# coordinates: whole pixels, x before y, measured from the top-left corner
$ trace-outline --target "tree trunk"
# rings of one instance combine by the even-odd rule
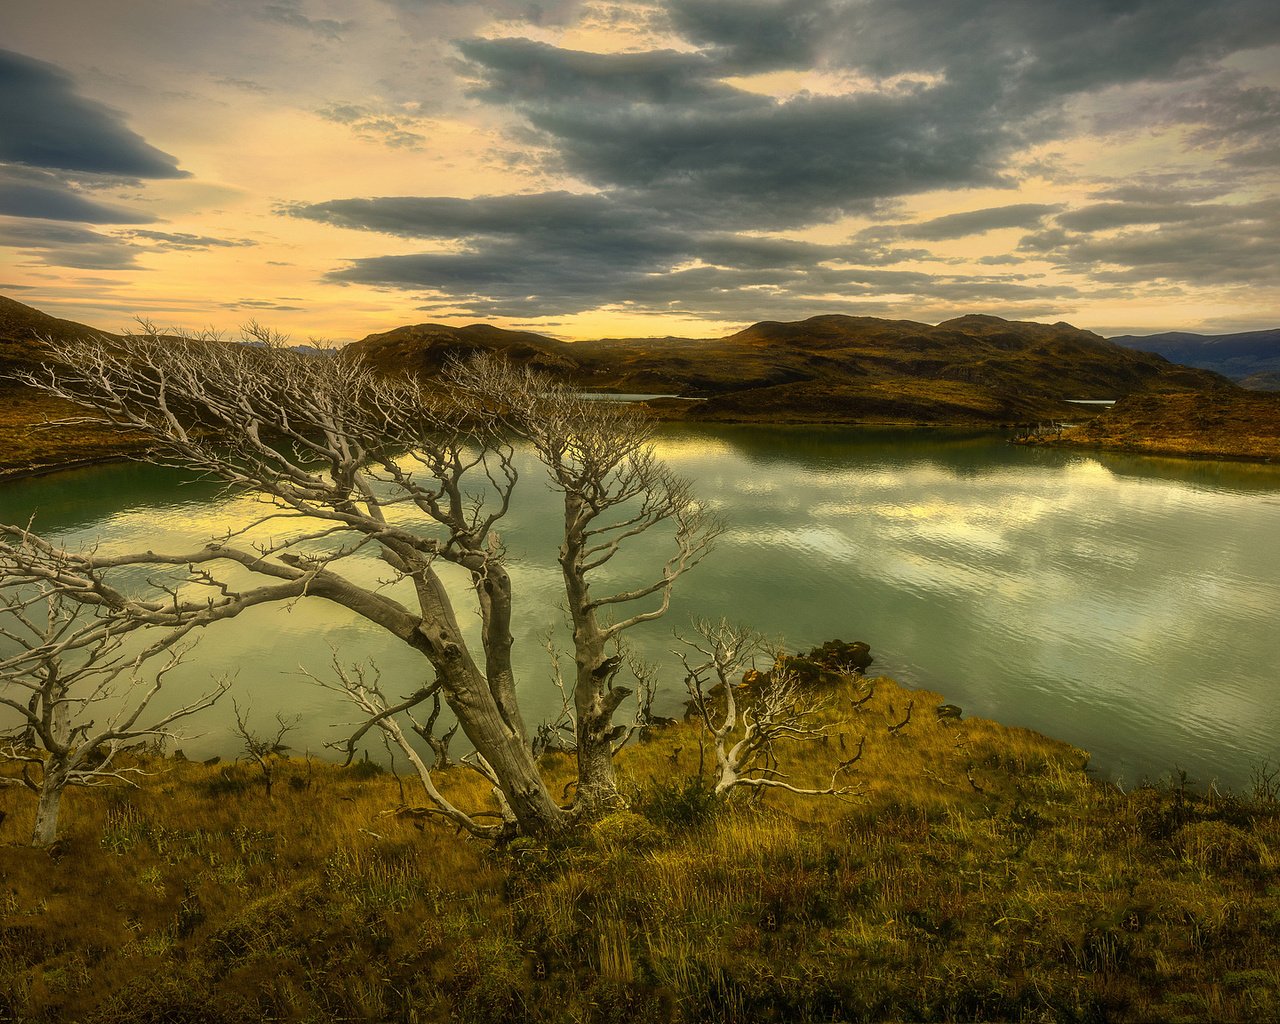
[[[43,847],[51,846],[56,841],[61,799],[66,780],[60,766],[53,764],[51,759],[45,764],[44,777],[39,796],[32,841],[33,845]]]
[[[510,726],[483,682],[483,676],[459,687],[446,686],[446,701],[454,712],[464,733],[492,771],[522,835],[542,836],[555,834],[567,828],[569,819],[547,789],[531,749],[518,730]]]
[[[578,770],[577,806],[588,816],[595,816],[623,806],[625,802],[618,790],[613,754],[614,731],[613,716],[621,702],[631,691],[625,688],[614,688],[609,684],[616,669],[603,655],[603,645],[592,616],[588,613],[584,626],[596,634],[584,643],[578,643],[578,666],[574,692],[576,725],[576,750]]]
[[[616,668],[605,656],[606,637],[590,604],[589,586],[582,563],[585,544],[582,501],[568,490],[565,496],[566,535],[559,557],[573,629],[576,671],[574,698],[576,725],[576,752],[578,772],[576,806],[588,816],[595,816],[626,804],[618,790],[612,747],[613,714],[629,691],[610,687]]]

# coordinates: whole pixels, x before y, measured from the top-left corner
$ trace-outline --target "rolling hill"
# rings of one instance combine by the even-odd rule
[[[949,424],[987,426],[1088,421],[1089,429],[1065,444],[1262,458],[1279,453],[1280,397],[1247,391],[1209,369],[1188,367],[1069,325],[1011,321],[988,315],[965,315],[934,326],[911,321],[828,315],[795,322],[764,321],[723,338],[622,338],[570,343],[535,334],[478,324],[462,327],[423,323],[374,334],[343,349],[340,358],[360,358],[385,372],[435,373],[450,359],[492,351],[593,392],[675,395],[685,400],[654,400],[648,404],[662,417],[708,422]],[[46,358],[40,338],[104,333],[84,325],[55,318],[14,300],[0,296],[0,473],[25,472],[120,454],[120,436],[87,428],[31,429],[32,425],[64,415],[71,410],[20,384],[14,375]],[[1114,412],[1095,415],[1069,400],[1119,400]]]
[[[683,406],[687,418],[712,421],[1018,423],[1079,414],[1069,399],[1115,399],[1158,383],[1164,387],[1199,389],[1232,386],[1226,379],[1210,372],[1175,365],[1158,356],[1135,351],[1064,323],[1046,325],[971,314],[934,326],[910,321],[829,315],[791,323],[763,322],[720,339],[610,339],[574,343],[478,325],[458,329],[430,323],[373,335],[347,348],[346,355],[363,357],[384,370],[433,371],[447,358],[471,351],[503,350],[510,358],[555,372],[578,386],[604,392],[674,394],[703,401]],[[678,409],[670,404],[662,411],[674,415]]]
[[[50,316],[35,308],[0,295],[0,392],[11,391],[17,386],[14,375],[43,361],[48,355],[41,339],[46,338],[62,340],[106,333],[83,324]]]

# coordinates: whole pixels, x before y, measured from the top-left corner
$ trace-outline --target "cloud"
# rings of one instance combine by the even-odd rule
[[[1079,232],[1092,232],[1136,225],[1154,225],[1184,223],[1191,221],[1220,219],[1221,208],[1179,203],[1113,202],[1086,206],[1060,215],[1055,220],[1060,227]]]
[[[1190,133],[1190,141],[1196,145],[1227,151],[1227,160],[1238,167],[1251,167],[1273,172],[1280,162],[1280,89],[1263,86],[1244,86],[1229,82],[1216,82],[1177,111],[1178,120],[1197,123],[1197,127]]]
[[[256,241],[245,239],[225,239],[180,232],[166,232],[151,230],[137,230],[126,233],[129,238],[145,240],[153,244],[148,246],[149,251],[193,251],[232,247],[249,247],[257,245]]]
[[[692,229],[673,218],[656,217],[647,208],[628,205],[624,195],[555,193],[463,199],[410,197],[336,201],[290,209],[292,215],[340,226],[450,243],[448,250],[359,259],[328,276],[334,282],[367,284],[439,295],[440,302],[467,315],[519,317],[556,309],[570,314],[608,305],[639,311],[655,310],[721,317],[757,318],[763,305],[775,314],[807,315],[820,310],[862,311],[887,293],[908,294],[921,299],[963,303],[984,295],[988,301],[1015,303],[1078,295],[1073,288],[1030,278],[950,275],[887,269],[882,266],[927,254],[886,249],[879,243],[821,244],[779,237],[741,236],[731,232]]]
[[[219,303],[220,307],[233,310],[238,309],[265,310],[280,312],[292,312],[304,310],[308,307],[280,303],[268,300],[242,298],[238,301]]]
[[[401,110],[389,109],[382,103],[380,111],[356,103],[332,103],[319,109],[316,113],[325,120],[348,126],[358,137],[394,148],[418,150],[428,140],[423,131],[429,122],[424,118]]]
[[[466,41],[459,45],[477,77],[476,96],[514,108],[559,156],[565,170],[599,188],[636,190],[652,208],[742,228],[766,228],[820,222],[851,211],[866,211],[885,199],[936,189],[1000,185],[1002,161],[1022,139],[989,104],[946,84],[912,93],[869,92],[835,96],[800,95],[782,100],[741,89],[715,79],[721,69],[706,56],[665,51],[637,54],[587,54],[520,39]]]
[[[562,25],[570,22],[582,7],[581,0],[383,0],[390,6],[406,14],[418,16],[436,17],[443,11],[464,11],[477,18],[482,16],[503,21],[524,22],[533,25]]]
[[[1108,283],[1175,282],[1199,285],[1251,285],[1273,287],[1280,262],[1280,236],[1274,228],[1280,217],[1280,200],[1272,199],[1251,203],[1155,207],[1143,204],[1103,204],[1058,216],[1058,226],[1024,237],[1018,250],[1049,260],[1064,269]]]
[[[1227,69],[1227,57],[1280,42],[1280,9],[1270,0],[1044,0],[1014,8],[998,0],[844,0],[665,0],[644,7],[661,45],[624,52],[586,52],[526,37],[511,25],[457,42],[472,100],[506,119],[543,179],[559,174],[564,190],[500,196],[348,198],[281,208],[292,216],[424,242],[422,251],[354,259],[328,278],[437,296],[439,307],[492,316],[538,316],[617,306],[632,312],[688,311],[718,318],[872,308],[882,301],[1052,309],[1088,297],[1123,294],[1125,284],[1149,273],[1167,290],[1189,282],[1261,281],[1275,250],[1265,230],[1277,211],[1241,212],[1240,182],[1273,172],[1280,110],[1276,92]],[[1100,184],[1086,203],[1011,202],[924,220],[873,225],[842,243],[816,244],[793,236],[856,215],[882,220],[912,196],[946,191],[1012,189],[1034,174],[1060,183],[1047,142],[1067,151],[1094,111],[1128,89],[1150,97],[1153,122],[1182,129],[1187,159],[1201,159],[1201,173],[1149,167]],[[955,240],[1011,228],[1027,233],[1018,249],[977,260],[992,273],[960,273],[915,243]],[[418,128],[392,108],[356,103],[325,106],[320,114],[386,144]],[[428,0],[391,0],[406,18],[444,9]],[[1015,270],[1043,260],[1062,272],[1051,279]],[[1174,240],[1223,256],[1213,269],[1194,251],[1177,252]],[[1239,233],[1238,252],[1227,239],[1201,238],[1215,230]],[[462,25],[473,4],[446,4]],[[1199,150],[1226,156],[1207,169]]]
[[[101,104],[77,95],[71,78],[55,66],[10,51],[0,50],[0,160],[36,167],[151,179],[188,177],[188,173],[178,168],[176,159],[147,143],[125,125],[122,115]]]
[[[712,50],[723,67],[739,72],[755,72],[786,68],[813,66],[826,31],[834,21],[834,5],[803,0],[783,0],[779,2],[743,3],[732,0],[679,0],[668,5],[673,27],[690,42]]]
[[[53,266],[106,270],[141,269],[136,258],[145,253],[177,251],[206,251],[212,248],[253,246],[258,243],[243,239],[222,239],[186,233],[138,229],[106,234],[80,225],[21,216],[13,219],[0,219],[0,245],[33,253],[40,262]]]
[[[268,94],[272,91],[269,87],[253,80],[234,76],[220,75],[214,78],[215,83],[245,92],[261,95]]]
[[[135,224],[152,222],[156,218],[125,208],[89,199],[62,174],[18,166],[0,164],[0,214],[15,216],[98,224]]]
[[[142,249],[115,236],[102,234],[91,229],[70,224],[22,218],[0,219],[0,245],[28,252],[41,263],[52,266],[86,269],[111,270],[140,270],[135,258]]]
[[[869,237],[901,238],[933,241],[955,239],[1002,229],[1036,227],[1049,215],[1062,209],[1062,205],[1022,203],[950,214],[913,224],[883,225],[868,229],[862,234]]]
[[[1211,5],[1195,0],[1050,0],[1011,7],[1006,0],[950,0],[943,9],[933,0],[668,0],[672,23],[692,40],[739,70],[824,66],[855,69],[881,79],[912,72],[944,73],[952,81],[992,72],[1008,89],[1004,98],[1016,107],[1132,81],[1184,78],[1237,51],[1269,45],[1280,40],[1280,12],[1270,0],[1226,0]]]
[[[254,16],[261,20],[302,30],[332,41],[340,41],[354,23],[346,20],[342,21],[331,19],[313,19],[302,13],[300,5],[296,0],[278,0],[254,8]]]

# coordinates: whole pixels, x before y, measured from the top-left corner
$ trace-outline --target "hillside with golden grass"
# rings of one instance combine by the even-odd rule
[[[75,405],[48,397],[22,383],[17,375],[37,368],[49,357],[44,339],[66,340],[103,334],[83,324],[51,317],[31,307],[0,295],[0,479],[10,475],[21,475],[122,456],[138,448],[138,442],[123,440],[119,432],[90,425],[49,426],[55,422],[84,414]]]
[[[1030,444],[1163,455],[1266,461],[1280,460],[1280,393],[1220,387],[1206,390],[1186,391],[1153,390],[1129,395],[1110,409],[1065,430],[1040,431],[1019,440]]]
[[[254,765],[144,758],[141,788],[77,792],[65,813],[68,834],[51,853],[20,846],[32,818],[25,792],[0,787],[0,1020],[222,1022],[368,1020],[486,1022],[1014,1021],[1274,1020],[1280,1012],[1275,950],[1280,934],[1280,811],[1273,777],[1264,770],[1249,797],[1143,787],[1127,793],[1089,778],[1082,752],[1034,733],[976,719],[939,717],[939,695],[844,676],[830,692],[827,741],[785,750],[796,783],[822,784],[865,736],[845,800],[771,793],[760,803],[723,806],[711,800],[701,776],[699,731],[689,722],[659,731],[620,759],[632,806],[553,844],[522,840],[495,847],[467,840],[416,808],[415,784],[359,759],[347,770],[309,757],[280,762],[269,797]],[[453,796],[484,797],[476,775],[455,768],[443,776]],[[566,755],[551,754],[547,767],[561,783],[572,778]]]

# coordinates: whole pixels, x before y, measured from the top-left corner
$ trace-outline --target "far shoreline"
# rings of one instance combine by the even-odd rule
[[[1006,442],[1022,447],[1087,453],[1092,452],[1181,459],[1196,462],[1227,462],[1260,465],[1280,465],[1280,458],[1268,454],[1224,451],[1218,448],[1182,449],[1164,445],[1158,440],[1092,441],[1067,435],[1051,437],[1006,436],[1026,425],[1010,423],[988,423],[979,421],[857,420],[834,418],[759,419],[743,418],[722,418],[708,419],[663,415],[664,409],[650,409],[662,424],[717,427],[734,426],[790,430],[799,429],[873,428],[878,429],[968,431],[1005,436]],[[132,461],[147,461],[141,452],[123,449],[103,451],[102,443],[87,443],[79,454],[72,446],[67,458],[54,461],[6,465],[0,456],[0,484],[52,475],[66,471]],[[0,425],[0,443],[8,432]],[[26,427],[40,427],[40,422],[31,422]]]

